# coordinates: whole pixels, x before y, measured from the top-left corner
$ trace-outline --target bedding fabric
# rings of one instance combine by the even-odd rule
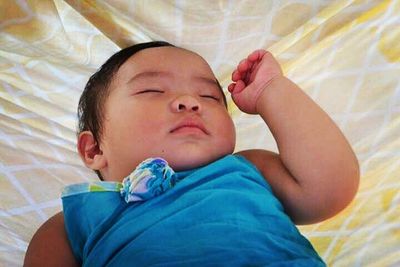
[[[63,187],[74,183],[97,181],[96,175],[81,164],[75,148],[76,107],[79,97],[89,76],[113,53],[130,44],[153,40],[164,40],[199,53],[209,62],[224,88],[229,84],[231,72],[238,62],[254,49],[265,48],[272,52],[281,64],[286,75],[294,81],[328,113],[343,131],[354,149],[360,162],[361,172],[360,190],[352,204],[337,216],[319,224],[300,227],[302,234],[306,236],[329,266],[400,266],[400,78],[400,0],[328,0],[305,1],[294,0],[270,1],[211,0],[201,1],[177,0],[173,1],[77,0],[1,0],[0,5],[0,266],[21,266],[29,242],[37,228],[47,219],[61,209],[60,193]],[[237,129],[237,150],[256,148],[278,151],[271,134],[260,117],[243,114],[229,100],[229,108]]]

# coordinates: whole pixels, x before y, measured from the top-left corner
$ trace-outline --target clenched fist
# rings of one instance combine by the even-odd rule
[[[231,94],[233,100],[240,110],[246,113],[253,114],[258,114],[257,109],[257,102],[261,94],[267,87],[272,80],[277,77],[282,75],[281,67],[272,54],[264,50],[256,50],[250,54],[247,58],[242,60],[235,69],[232,74],[232,82],[228,87],[228,89]]]

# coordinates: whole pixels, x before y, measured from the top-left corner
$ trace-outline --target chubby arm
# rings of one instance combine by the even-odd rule
[[[24,267],[33,267],[37,266],[44,267],[58,267],[67,266],[71,267],[79,265],[74,256],[68,241],[64,226],[64,218],[62,213],[58,213],[52,217],[41,226],[32,238],[25,256]]]
[[[275,194],[281,201],[286,211],[295,223],[300,224],[315,223],[326,219],[334,215],[346,207],[354,197],[358,188],[359,178],[359,165],[354,153],[341,131],[324,111],[295,84],[283,75],[278,64],[270,53],[260,50],[253,53],[245,60],[240,63],[232,78],[236,83],[228,87],[235,102],[242,111],[253,114],[259,114],[268,126],[272,133],[277,143],[279,154],[261,150],[251,150],[238,152],[255,164],[270,184]]]

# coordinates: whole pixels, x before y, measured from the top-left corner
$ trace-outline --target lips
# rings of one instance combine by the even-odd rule
[[[201,130],[203,133],[209,135],[209,133],[200,119],[194,118],[185,118],[175,125],[170,132],[172,133],[177,132],[183,131],[185,129],[188,131],[192,132],[196,130],[197,129]]]

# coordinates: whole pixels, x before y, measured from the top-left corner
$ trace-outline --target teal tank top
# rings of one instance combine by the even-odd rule
[[[62,196],[63,208],[66,231],[75,257],[84,266],[273,266],[326,266],[307,239],[303,237],[288,216],[284,213],[282,205],[273,194],[271,188],[253,164],[240,156],[228,155],[206,166],[191,170],[175,173],[173,183],[169,180],[170,188],[139,201],[126,202],[120,192],[123,184],[114,182],[100,182],[79,184],[66,187]]]

